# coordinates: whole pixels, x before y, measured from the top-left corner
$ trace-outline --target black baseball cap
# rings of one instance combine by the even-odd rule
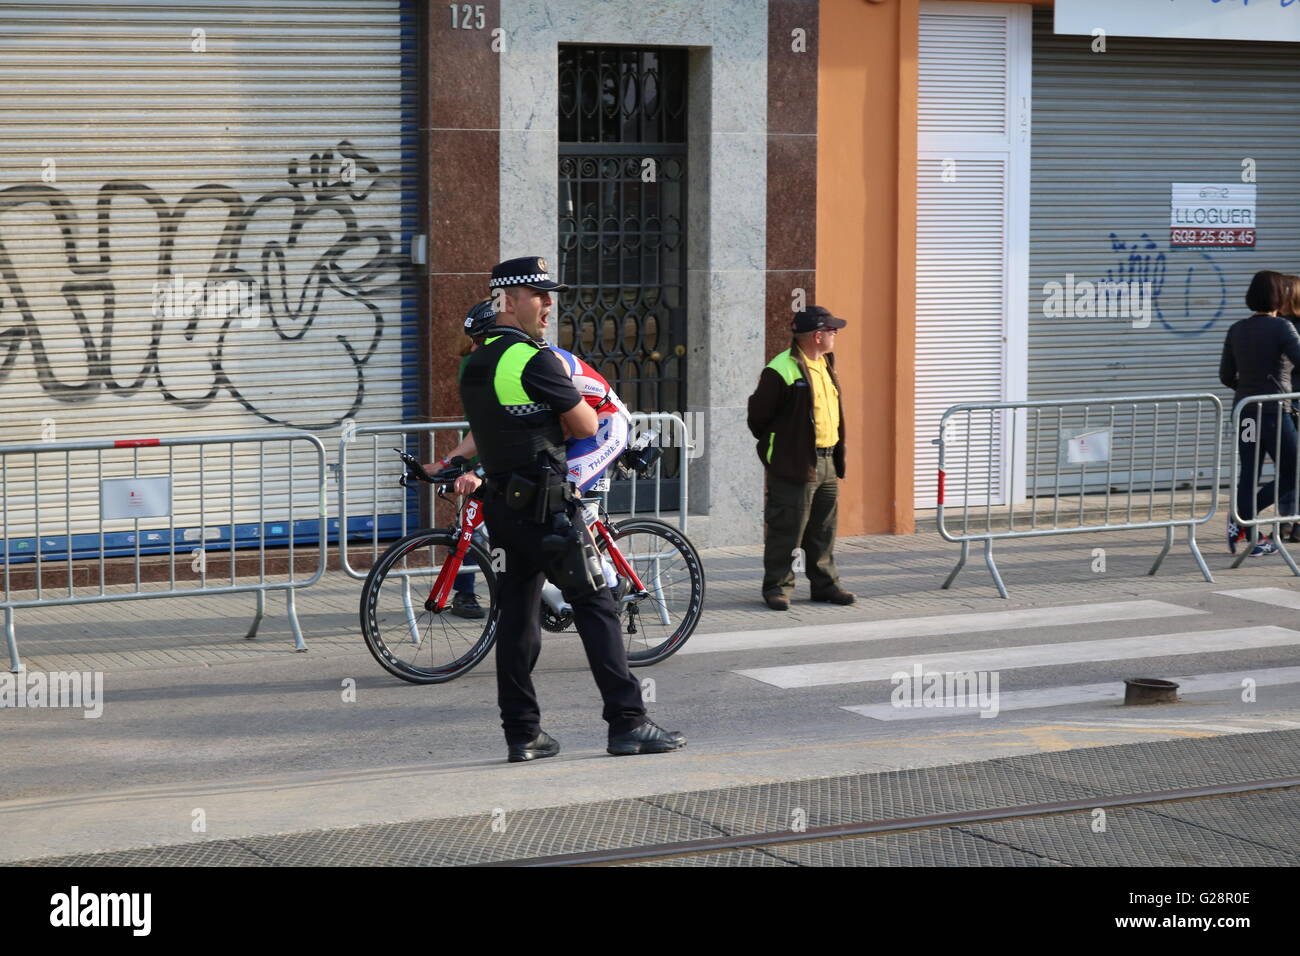
[[[493,267],[488,288],[500,288],[512,286],[522,286],[543,291],[564,290],[568,287],[551,279],[546,261],[543,257],[530,256],[504,261]]]
[[[486,333],[488,329],[496,324],[497,315],[493,307],[493,300],[487,299],[477,303],[469,309],[464,320],[465,333],[472,337],[478,337]]]
[[[797,334],[818,331],[824,329],[840,329],[846,326],[846,321],[833,315],[830,311],[823,307],[812,305],[795,314],[792,324],[792,331]]]

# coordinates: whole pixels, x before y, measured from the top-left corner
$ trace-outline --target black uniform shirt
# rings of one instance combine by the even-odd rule
[[[560,475],[567,471],[560,416],[581,403],[581,396],[560,359],[544,344],[533,341],[521,330],[511,327],[495,327],[488,331],[483,346],[471,355],[461,378],[461,397],[485,469],[490,476],[531,468],[543,451],[550,459],[552,468]]]

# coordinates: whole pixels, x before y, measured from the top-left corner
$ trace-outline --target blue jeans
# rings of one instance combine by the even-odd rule
[[[1254,423],[1255,441],[1245,441],[1238,435],[1238,450],[1241,466],[1237,492],[1237,511],[1243,519],[1250,520],[1277,500],[1279,515],[1295,515],[1296,502],[1297,428],[1290,414],[1278,412],[1276,405],[1265,405],[1261,408],[1249,406],[1243,410],[1241,421],[1243,434],[1247,431],[1249,421]],[[1274,463],[1276,478],[1255,488],[1256,467],[1262,468],[1262,461],[1256,457],[1259,450]]]

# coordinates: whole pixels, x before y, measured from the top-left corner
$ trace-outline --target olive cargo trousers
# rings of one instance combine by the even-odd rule
[[[837,515],[838,482],[832,457],[818,455],[815,482],[793,482],[768,474],[766,480],[764,568],[763,595],[779,594],[788,598],[795,585],[796,560],[795,549],[802,549],[802,561],[814,596],[821,596],[840,587],[833,556]]]

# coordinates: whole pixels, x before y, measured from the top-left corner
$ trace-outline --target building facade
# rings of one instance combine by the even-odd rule
[[[465,309],[486,295],[488,271],[498,259],[541,254],[573,289],[557,302],[554,334],[608,376],[634,410],[680,413],[691,428],[694,447],[670,450],[670,492],[690,495],[693,535],[701,545],[756,541],[761,528],[761,468],[744,425],[745,399],[787,324],[793,302],[815,296],[818,8],[812,0],[665,0],[505,0],[461,5],[391,0],[138,4],[93,0],[89,3],[0,4],[0,126],[9,147],[0,165],[0,435],[0,443],[232,434],[271,428],[310,429],[332,450],[353,425],[461,419],[456,378]],[[6,511],[21,529],[37,527],[37,475],[18,470],[6,476]],[[289,492],[291,463],[272,459],[261,470],[271,516]],[[45,525],[51,548],[72,529]],[[692,465],[682,489],[682,457]]]
[[[1209,391],[1230,397],[1217,380],[1226,327],[1245,315],[1244,290],[1256,270],[1300,271],[1299,174],[1292,137],[1298,108],[1286,91],[1300,31],[1300,14],[1289,4],[1233,4],[1191,0],[1156,5],[1110,2],[1003,3],[886,0],[821,4],[821,47],[818,275],[820,297],[829,304],[861,302],[864,336],[846,336],[837,349],[842,367],[855,369],[854,406],[880,412],[851,416],[851,475],[843,505],[843,530],[909,532],[935,503],[938,424],[943,410],[956,403],[1080,399]],[[1038,444],[1012,462],[1015,435],[973,434],[971,472],[992,476],[969,497],[1001,503],[1056,492],[1049,477],[1060,437],[1045,427]],[[1212,484],[1213,436],[1206,432],[1199,454],[1155,448],[1138,479],[1172,487]]]
[[[1300,252],[1294,103],[1287,86],[1300,6],[1176,0],[1157,15],[1111,0],[1010,3],[952,0],[504,0],[460,5],[390,0],[129,4],[0,4],[0,126],[8,143],[0,174],[0,442],[234,433],[275,427],[311,429],[332,446],[352,424],[457,420],[461,318],[499,259],[537,253],[573,288],[558,298],[552,334],[607,375],[634,409],[681,414],[695,447],[670,450],[667,492],[689,497],[693,536],[701,546],[752,543],[761,537],[762,471],[744,422],[746,400],[765,361],[787,345],[790,311],[815,301],[850,321],[835,350],[847,414],[848,472],[840,500],[840,533],[912,532],[934,502],[936,425],[943,409],[957,403],[1217,390],[1217,354],[1251,272],[1264,267],[1290,272]],[[1000,502],[1035,491],[1035,476],[1007,461],[1007,435],[983,444],[995,477],[981,493]],[[37,514],[32,477],[12,473],[5,488],[11,515]],[[264,468],[271,502],[287,490],[288,462]],[[1205,480],[1161,459],[1173,481]]]
[[[692,537],[711,545],[753,542],[761,533],[761,469],[745,424],[745,403],[775,343],[787,337],[792,302],[815,295],[818,7],[808,0],[720,0],[650,3],[634,0],[502,0],[477,6],[473,29],[449,29],[441,11],[426,24],[430,93],[425,121],[429,137],[429,347],[436,378],[449,374],[461,342],[453,330],[465,303],[481,297],[486,271],[499,259],[542,253],[573,289],[557,297],[557,342],[583,355],[610,379],[633,409],[683,413],[695,442],[688,468]],[[456,416],[459,402],[448,379],[428,392],[428,415]]]

